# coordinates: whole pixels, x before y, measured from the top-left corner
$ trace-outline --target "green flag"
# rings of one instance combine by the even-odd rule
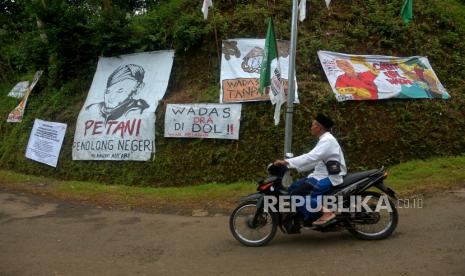
[[[407,24],[412,21],[413,18],[412,5],[413,0],[404,0],[402,8],[401,13],[402,18],[405,24]]]
[[[273,25],[272,19],[270,16],[269,21],[268,28],[266,37],[265,46],[260,72],[260,94],[263,95],[264,93],[264,88],[271,85],[270,77],[271,71],[271,63],[274,59],[278,57],[277,45]]]

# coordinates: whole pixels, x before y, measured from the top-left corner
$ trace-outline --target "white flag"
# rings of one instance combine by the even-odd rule
[[[306,17],[306,0],[300,0],[299,7],[299,21],[303,22]]]
[[[274,120],[275,125],[278,125],[280,121],[280,113],[281,107],[286,101],[286,96],[284,90],[284,86],[280,68],[279,57],[277,60],[277,66],[273,73],[273,75],[271,81],[271,87],[269,95],[271,103],[275,105]]]
[[[209,7],[213,6],[212,0],[204,0],[203,2],[202,9],[201,7],[202,12],[204,15],[204,20],[206,20],[208,16],[208,11]]]
[[[325,0],[327,8],[329,8],[329,7],[331,0]]]

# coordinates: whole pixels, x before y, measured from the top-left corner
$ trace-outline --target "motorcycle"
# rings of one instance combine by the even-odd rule
[[[230,216],[229,224],[233,237],[244,245],[254,247],[263,246],[270,242],[276,234],[279,227],[283,233],[290,234],[299,233],[302,227],[322,232],[329,232],[347,230],[357,238],[365,240],[380,240],[388,237],[395,231],[398,221],[398,213],[392,200],[398,200],[395,192],[383,183],[388,174],[384,167],[366,171],[349,174],[344,177],[342,184],[336,186],[325,194],[335,196],[338,206],[344,207],[336,212],[336,217],[330,223],[320,226],[312,226],[309,222],[296,221],[295,213],[289,212],[282,212],[265,207],[265,199],[273,198],[277,199],[273,202],[278,202],[279,197],[289,197],[289,193],[283,185],[283,178],[289,169],[284,166],[279,167],[271,164],[267,167],[268,176],[257,183],[257,192],[239,200],[239,204]],[[360,198],[373,212],[362,208],[354,210],[351,196]],[[382,197],[388,208],[376,208]],[[371,188],[375,188],[384,193],[376,192]],[[288,227],[291,222],[293,227]],[[313,221],[320,217],[316,216]]]

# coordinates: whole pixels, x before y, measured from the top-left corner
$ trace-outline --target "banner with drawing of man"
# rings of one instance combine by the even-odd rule
[[[373,100],[393,98],[400,99],[431,98],[448,99],[450,97],[433,70],[427,58],[422,56],[404,57],[399,57],[372,55],[351,55],[325,51],[318,51],[319,58],[332,89],[338,101],[357,100]]]
[[[268,91],[262,96],[260,93],[260,71],[265,45],[265,39],[232,39],[223,41],[222,49],[220,91],[220,103],[226,103],[256,101],[269,101]],[[284,89],[287,96],[288,84],[289,50],[289,41],[277,40],[278,52],[281,68],[282,76],[284,83]],[[277,66],[276,58],[271,64],[271,72],[274,72]],[[297,86],[296,84],[295,101],[298,104]]]
[[[72,155],[74,160],[135,160],[142,161],[149,160],[155,149],[155,111],[159,102],[164,96],[168,83],[174,56],[174,51],[156,51],[105,58],[101,57],[98,63],[96,72],[86,100],[79,115],[76,127]]]

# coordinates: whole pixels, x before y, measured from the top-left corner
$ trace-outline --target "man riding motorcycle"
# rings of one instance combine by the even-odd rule
[[[274,166],[287,166],[290,168],[296,169],[300,172],[304,171],[315,170],[307,177],[296,181],[287,189],[291,195],[299,195],[304,196],[311,193],[310,200],[310,206],[316,209],[318,196],[319,198],[326,192],[343,182],[343,176],[347,174],[347,170],[343,153],[339,144],[335,137],[329,132],[334,123],[330,118],[322,114],[318,114],[312,122],[311,129],[311,135],[317,137],[319,140],[316,146],[309,152],[296,157],[282,160],[275,160]],[[310,213],[303,205],[298,211],[290,220],[288,227],[289,232],[299,232],[300,216],[303,216],[303,224],[305,225],[314,220],[319,213]],[[321,211],[323,213],[319,219],[313,222],[313,225],[323,226],[329,223],[335,218],[335,214],[322,206]]]

